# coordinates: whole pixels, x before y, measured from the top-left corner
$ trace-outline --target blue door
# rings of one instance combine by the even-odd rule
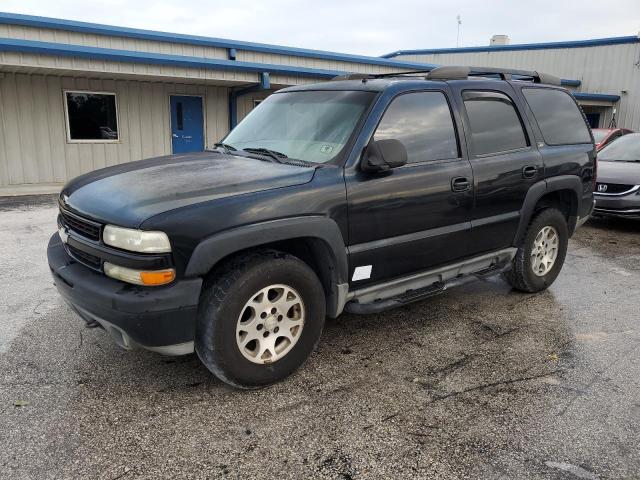
[[[202,98],[195,96],[176,96],[170,96],[171,111],[172,145],[172,153],[181,153],[203,151],[204,147],[203,117],[202,106]]]

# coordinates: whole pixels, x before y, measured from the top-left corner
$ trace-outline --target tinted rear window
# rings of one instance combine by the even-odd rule
[[[583,116],[570,94],[560,90],[536,88],[524,88],[523,93],[535,117],[545,141],[548,145],[559,145],[568,144],[591,143],[591,137]]]
[[[527,139],[520,119],[513,103],[509,97],[502,93],[485,91],[468,91],[463,92],[464,103],[471,129],[471,137],[475,155],[484,155],[510,151],[528,146]]]

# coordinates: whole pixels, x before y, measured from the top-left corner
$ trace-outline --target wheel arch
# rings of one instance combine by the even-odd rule
[[[525,235],[527,227],[535,213],[543,208],[556,207],[564,214],[567,221],[570,236],[572,235],[576,227],[578,216],[580,196],[582,191],[582,182],[579,177],[572,175],[564,175],[551,178],[538,182],[531,187],[527,193],[520,214],[520,222],[514,240],[514,246],[519,245]]]
[[[319,216],[305,216],[268,221],[239,227],[215,234],[201,241],[194,250],[185,270],[185,276],[207,276],[210,272],[230,258],[257,249],[273,249],[294,255],[299,258],[312,268],[322,283],[327,298],[327,314],[333,318],[341,313],[348,287],[348,265],[346,249],[341,231],[335,221],[327,217]]]

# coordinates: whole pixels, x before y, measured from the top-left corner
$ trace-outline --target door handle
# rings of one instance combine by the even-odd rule
[[[534,178],[537,174],[538,170],[536,166],[524,166],[522,170],[522,177],[527,179]]]
[[[469,180],[465,177],[454,177],[451,181],[451,187],[452,191],[457,192],[461,192],[468,191],[470,188],[470,184]]]

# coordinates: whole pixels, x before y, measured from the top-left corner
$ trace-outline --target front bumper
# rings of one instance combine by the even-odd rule
[[[622,196],[613,196],[595,195],[596,203],[594,213],[600,215],[612,216],[628,218],[640,218],[640,195],[636,193]]]
[[[89,323],[95,321],[111,334],[116,343],[127,349],[140,347],[166,354],[185,354],[193,352],[197,307],[202,284],[202,278],[180,280],[164,287],[141,287],[114,280],[79,263],[69,256],[57,232],[50,239],[47,252],[48,261],[57,289],[62,296],[83,319]]]

